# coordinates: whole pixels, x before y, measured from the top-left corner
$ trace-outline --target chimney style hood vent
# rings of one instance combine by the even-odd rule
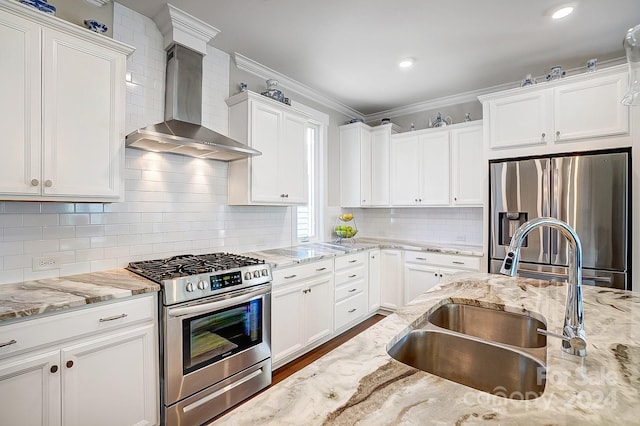
[[[149,151],[170,153],[200,158],[228,161],[245,158],[256,155],[261,155],[261,152],[201,125],[202,117],[202,79],[203,69],[202,65],[203,53],[173,42],[167,49],[167,55],[165,97],[165,121],[160,123],[139,129],[126,136],[125,143],[127,147]],[[182,23],[187,15],[167,4],[170,17],[179,13]],[[196,20],[201,26],[206,24]]]

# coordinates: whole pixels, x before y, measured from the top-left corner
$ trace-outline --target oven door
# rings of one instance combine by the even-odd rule
[[[164,405],[168,406],[180,400],[270,357],[271,283],[232,292],[221,295],[169,307],[163,308],[164,326],[163,341],[164,363]]]

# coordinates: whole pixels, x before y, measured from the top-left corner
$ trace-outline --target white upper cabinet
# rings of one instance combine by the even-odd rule
[[[8,200],[53,201],[118,201],[123,197],[125,83],[126,58],[134,49],[109,38],[13,2],[1,2],[0,7],[0,47],[6,60],[0,68],[0,88],[3,94],[0,104],[0,124],[5,131],[5,150],[0,162],[0,199]]]
[[[488,174],[488,166],[486,162],[483,158],[483,132],[482,125],[473,125],[451,130],[451,184],[452,190],[451,203],[458,206],[475,205],[483,205],[483,186]]]
[[[307,202],[307,186],[308,178],[306,140],[307,115],[291,107],[252,92],[243,92],[226,100],[230,108],[229,121],[229,136],[262,152],[262,155],[229,162],[229,205],[282,205],[303,204]]]
[[[392,123],[375,127],[371,127],[361,122],[340,126],[340,157],[341,207],[373,207],[388,206],[390,202],[389,185],[390,166],[389,161],[389,150],[391,134],[394,132]]]
[[[476,122],[458,124],[444,128],[422,130],[394,135],[391,142],[390,157],[391,206],[439,206],[462,205],[483,205],[483,184],[486,172],[484,164],[482,125]]]
[[[628,74],[623,66],[616,66],[591,73],[572,76],[556,81],[523,88],[513,89],[498,93],[482,96],[486,140],[489,158],[545,154],[570,150],[585,150],[621,147],[630,145],[629,108],[624,106],[620,102],[627,88]]]
[[[395,206],[436,206],[449,204],[449,133],[444,131],[422,133],[412,132],[394,136],[391,146],[391,204]]]

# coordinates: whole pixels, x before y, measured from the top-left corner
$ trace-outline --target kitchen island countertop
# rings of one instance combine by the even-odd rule
[[[593,287],[584,287],[584,314],[588,345],[586,358],[572,356],[560,351],[560,340],[550,337],[547,344],[546,387],[542,397],[526,401],[507,399],[476,390],[410,367],[391,358],[386,350],[409,332],[411,327],[423,324],[428,314],[444,303],[458,302],[544,317],[549,330],[558,332],[562,328],[565,308],[566,284],[480,273],[454,276],[323,357],[216,420],[213,424],[230,425],[268,424],[273,425],[392,425],[492,423],[505,425],[520,424],[637,424],[640,417],[640,294],[621,290]]]
[[[0,285],[0,322],[28,317],[40,314],[44,314],[101,302],[129,297],[145,293],[156,292],[160,290],[160,286],[151,281],[125,269],[115,269],[107,271],[36,280]]]

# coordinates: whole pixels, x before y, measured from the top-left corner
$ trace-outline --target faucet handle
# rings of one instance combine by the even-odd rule
[[[571,328],[567,326],[564,331],[569,335],[565,335],[538,328],[536,331],[540,334],[552,337],[558,338],[569,344],[569,346],[573,351],[575,355],[584,356],[586,355],[586,349],[587,343],[585,337],[575,333]],[[579,355],[582,351],[585,355]]]

